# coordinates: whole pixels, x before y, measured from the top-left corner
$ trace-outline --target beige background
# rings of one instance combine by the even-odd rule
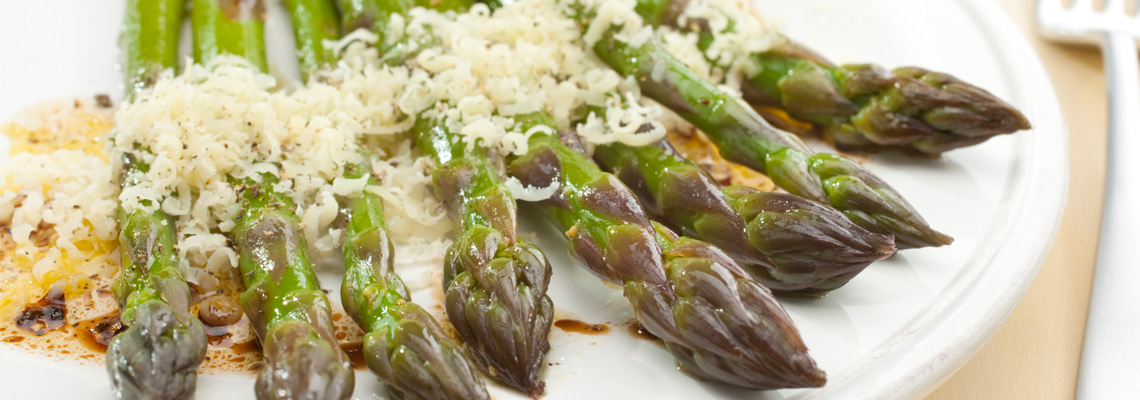
[[[1056,241],[1037,279],[1021,302],[991,340],[927,400],[974,399],[1069,399],[1073,397],[1092,274],[1104,182],[1104,159],[1106,140],[1106,92],[1100,52],[1096,48],[1054,44],[1036,36],[1033,0],[998,0],[1029,37],[1049,73],[1070,129],[1070,154],[1071,174],[1067,205]]]

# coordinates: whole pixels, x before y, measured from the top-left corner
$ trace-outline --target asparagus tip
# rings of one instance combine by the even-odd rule
[[[204,328],[197,319],[186,317],[184,322],[179,320],[169,305],[159,300],[152,300],[136,306],[131,326],[112,340],[106,354],[106,364],[117,397],[121,399],[188,399],[194,394],[196,381],[196,370],[206,354],[206,336]]]
[[[318,336],[313,327],[307,323],[298,321],[287,321],[274,326],[263,342],[265,365],[258,376],[256,384],[256,394],[259,399],[346,399],[351,395],[354,383],[354,371],[340,350]]]

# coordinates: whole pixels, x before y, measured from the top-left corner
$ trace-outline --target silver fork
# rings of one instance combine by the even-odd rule
[[[1094,279],[1079,370],[1076,397],[1080,399],[1127,399],[1140,397],[1140,245],[1135,240],[1140,237],[1140,66],[1137,59],[1136,39],[1140,39],[1140,18],[1125,13],[1125,0],[1105,0],[1103,11],[1094,10],[1091,0],[1073,0],[1072,6],[1066,9],[1060,0],[1037,0],[1038,25],[1045,38],[1087,42],[1100,39],[1106,67],[1109,99],[1108,159],[1104,203]]]

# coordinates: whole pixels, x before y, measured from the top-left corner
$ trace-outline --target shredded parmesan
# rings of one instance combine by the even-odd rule
[[[364,44],[373,38],[361,33],[345,38],[344,60],[334,69],[323,74],[321,79],[291,91],[278,91],[276,80],[249,67],[241,59],[224,57],[208,65],[191,65],[177,77],[165,76],[136,102],[123,106],[116,116],[118,122],[113,135],[112,159],[125,152],[139,153],[151,168],[139,184],[123,189],[117,198],[127,210],[157,206],[177,219],[179,255],[188,262],[185,268],[220,273],[236,266],[237,255],[224,238],[232,229],[240,211],[237,190],[226,177],[242,178],[266,172],[278,176],[275,191],[289,195],[295,204],[314,260],[322,260],[336,254],[343,232],[333,226],[339,208],[335,198],[369,190],[385,199],[393,239],[399,244],[422,234],[429,238],[445,235],[451,227],[427,188],[430,180],[429,168],[412,153],[408,145],[371,163],[373,174],[357,179],[343,178],[344,165],[364,161],[358,149],[360,140],[373,135],[391,135],[408,130],[412,121],[397,106],[398,97],[406,92],[410,69],[380,67]],[[204,274],[190,270],[186,276],[202,278]],[[208,289],[210,281],[196,282]],[[367,185],[373,176],[379,185]]]
[[[523,184],[516,178],[512,176],[507,178],[504,183],[511,192],[515,199],[531,202],[535,202],[548,199],[556,193],[560,187],[560,182],[556,180],[546,187],[540,188],[531,187]]]
[[[745,78],[760,72],[760,67],[750,55],[770,49],[777,37],[764,21],[751,12],[750,2],[739,0],[689,0],[676,21],[669,21],[690,31],[701,31],[700,22],[705,22],[712,38],[703,52],[698,48],[698,32],[681,33],[665,28],[658,28],[657,36],[671,53],[704,78],[717,83],[723,83],[732,93],[736,92]]]

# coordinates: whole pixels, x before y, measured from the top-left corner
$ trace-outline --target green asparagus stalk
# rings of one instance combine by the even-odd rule
[[[258,375],[255,392],[259,399],[346,399],[352,394],[354,374],[347,357],[337,344],[332,319],[332,311],[326,295],[321,289],[307,254],[307,244],[299,226],[300,220],[292,211],[294,207],[291,199],[272,188],[278,179],[272,174],[263,173],[253,177],[231,180],[239,188],[243,211],[233,231],[236,246],[239,250],[239,266],[246,289],[240,296],[242,307],[260,338],[266,363]]]
[[[445,204],[451,218],[458,226],[457,241],[448,249],[443,280],[447,291],[445,305],[450,320],[469,348],[477,364],[489,375],[533,397],[541,395],[544,387],[539,375],[543,358],[549,347],[547,338],[553,319],[553,303],[546,294],[551,273],[546,257],[538,247],[517,238],[517,205],[509,189],[499,179],[500,169],[495,166],[485,150],[477,148],[471,150],[453,134],[429,118],[420,118],[415,128],[419,148],[436,162],[433,180],[436,196]]]
[[[394,44],[396,40],[387,40],[389,31],[388,26],[393,15],[403,15],[414,6],[412,0],[391,0],[387,1],[375,0],[335,0],[340,12],[342,25],[346,34],[359,29],[369,30],[378,35],[380,39],[377,44],[381,54],[387,53],[390,48],[386,47]]]
[[[408,11],[417,6],[431,9],[442,12],[451,11],[463,11],[470,7],[472,0],[391,0],[387,1],[373,0],[336,0],[340,10],[342,23],[346,33],[361,29],[369,30],[378,36],[378,41],[374,44],[382,56],[381,63],[388,65],[397,65],[416,54],[421,49],[428,47],[433,43],[422,43],[391,36],[390,24],[394,15],[406,16]]]
[[[678,155],[667,142],[663,141],[653,145],[635,147],[619,144],[599,146],[593,156],[603,168],[612,172],[636,193],[649,213],[679,228],[682,234],[706,241],[722,249],[750,272],[755,279],[769,289],[779,292],[820,293],[840,288],[872,262],[888,257],[895,252],[892,237],[869,232],[850,221],[842,214],[826,206],[787,193],[769,193],[741,186],[723,188],[700,166]]]
[[[265,7],[262,0],[192,0],[192,29],[194,45],[193,54],[195,62],[203,64],[218,55],[227,54],[239,56],[246,59],[255,67],[264,72],[267,68],[265,53],[264,34]]]
[[[713,245],[694,239],[678,236],[660,224],[653,222],[657,240],[663,251],[666,272],[676,297],[670,304],[674,326],[666,325],[668,308],[652,303],[646,307],[661,307],[660,311],[645,313],[658,315],[662,328],[676,339],[665,339],[665,344],[678,360],[682,369],[702,379],[723,382],[738,386],[762,390],[795,387],[820,387],[826,383],[825,373],[817,368],[790,317],[768,289],[751,279],[743,269]],[[658,297],[648,291],[649,287],[626,281],[626,297]]]
[[[106,353],[106,365],[116,396],[121,399],[186,399],[193,396],[196,385],[196,369],[205,357],[207,344],[204,327],[189,311],[191,298],[188,284],[178,270],[178,261],[174,246],[174,221],[158,207],[152,211],[119,209],[117,215],[120,231],[122,274],[113,282],[112,291],[119,304],[122,320],[129,328],[113,338]],[[128,98],[133,99],[138,90],[153,85],[162,70],[177,67],[177,42],[183,8],[181,1],[129,1],[127,7],[122,40],[126,56],[126,89]],[[135,154],[123,154],[119,183],[123,188],[135,185],[150,167]],[[145,200],[143,206],[156,206]]]
[[[395,398],[452,399],[489,399],[481,378],[465,357],[460,346],[448,337],[429,313],[411,301],[405,285],[393,269],[392,248],[384,222],[382,201],[378,196],[366,191],[344,200],[347,219],[344,253],[346,270],[341,292],[344,309],[367,333],[364,340],[363,350],[368,367],[384,380],[390,393]],[[359,179],[367,171],[363,165],[350,165],[344,176]]]
[[[297,55],[303,81],[308,81],[310,75],[319,68],[333,61],[334,57],[331,49],[325,48],[324,42],[328,40],[336,40],[340,38],[340,25],[337,19],[337,12],[332,0],[286,0],[285,4],[291,16]]]
[[[156,1],[128,0],[121,39],[126,58],[123,70],[127,100],[133,100],[138,90],[153,85],[161,71],[178,67],[178,45],[185,4],[183,0],[162,0]]]
[[[774,34],[773,46],[765,51],[746,55],[758,66],[757,73],[747,76],[743,88],[747,99],[754,104],[781,108],[794,118],[817,124],[836,145],[843,149],[864,151],[895,147],[935,157],[945,151],[982,142],[994,136],[1029,129],[1031,124],[1018,110],[985,90],[946,74],[915,67],[904,67],[889,71],[876,65],[865,64],[835,65],[811,50],[779,34]],[[705,20],[680,17],[691,0],[638,0],[637,9],[646,21],[656,26],[666,26],[699,34],[699,45],[702,51],[707,50],[717,35]],[[725,29],[732,32],[734,22]]]
[[[553,196],[540,204],[565,231],[573,257],[599,278],[623,287],[641,325],[651,333],[662,339],[685,371],[702,378],[758,390],[792,387],[815,387],[823,385],[826,378],[809,355],[792,323],[770,292],[752,280],[735,262],[719,249],[707,243],[692,239],[680,239],[663,227],[652,225],[634,194],[615,177],[602,171],[587,157],[569,144],[575,138],[540,133],[530,136],[528,153],[509,160],[509,172],[523,184],[538,188],[559,185]],[[523,124],[549,124],[549,116],[539,115],[529,121],[519,118]]]
[[[307,254],[307,247],[291,198],[273,188],[279,178],[271,173],[259,173],[244,177],[228,176],[231,184],[238,187],[242,212],[232,233],[239,255],[239,267],[246,288],[239,299],[260,340],[266,363],[259,373],[254,392],[259,399],[343,399],[351,396],[355,375],[346,355],[336,343],[329,302],[316,277]],[[195,0],[194,9],[195,54],[202,63],[222,54],[242,55],[254,66],[264,69],[263,4],[257,0]]]
[[[118,215],[123,272],[112,285],[112,292],[119,303],[122,321],[129,328],[113,338],[107,349],[106,364],[117,397],[121,399],[187,399],[193,396],[196,383],[196,369],[205,357],[207,344],[204,327],[189,311],[191,297],[188,284],[178,270],[178,260],[175,252],[174,221],[160,210],[148,211],[141,209],[130,211],[120,208]],[[147,164],[128,153],[124,156],[121,183],[125,188],[137,183],[137,179],[148,170]]]
[[[773,127],[739,99],[727,94],[695,73],[652,40],[636,45],[617,39],[617,27],[608,27],[593,47],[594,53],[620,74],[634,77],[644,95],[672,110],[708,135],[726,159],[765,173],[781,188],[793,194],[830,205],[847,215],[852,221],[870,231],[894,236],[898,248],[908,248],[945,245],[952,242],[952,238],[933,229],[903,197],[881,179],[858,163],[839,155],[813,152],[793,135]],[[569,10],[587,30],[594,11],[572,1]]]

